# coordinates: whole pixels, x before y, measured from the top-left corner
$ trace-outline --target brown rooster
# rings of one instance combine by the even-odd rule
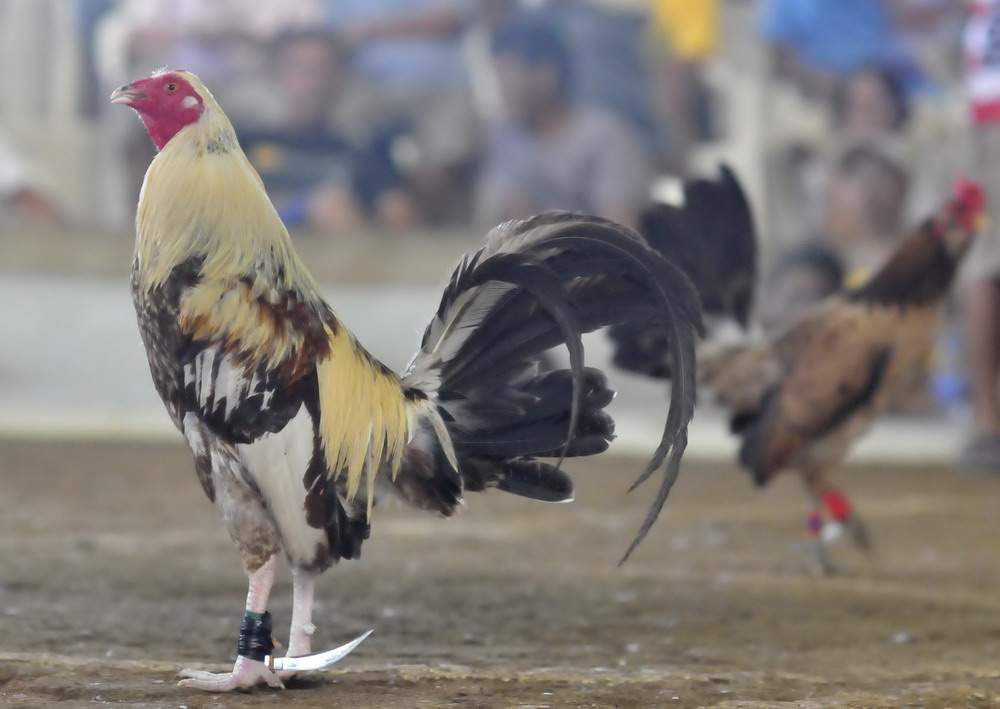
[[[111,100],[137,111],[159,151],[146,174],[139,201],[132,292],[154,383],[171,417],[191,448],[200,482],[238,548],[250,582],[233,671],[220,674],[185,669],[184,684],[209,691],[241,689],[264,683],[274,686],[305,663],[287,660],[311,653],[312,601],[317,576],[341,558],[356,558],[369,533],[373,504],[387,496],[446,517],[460,508],[464,491],[494,488],[546,502],[572,499],[572,480],[559,468],[563,457],[602,453],[613,437],[613,422],[603,410],[613,396],[601,371],[584,367],[581,333],[636,317],[659,317],[668,327],[675,380],[663,438],[640,482],[666,463],[663,482],[633,548],[657,517],[677,473],[694,404],[694,343],[701,326],[698,298],[689,281],[627,229],[595,217],[558,213],[500,225],[456,268],[409,367],[401,376],[381,364],[362,347],[323,299],[240,146],[229,121],[204,85],[189,72],[161,73],[116,89]],[[292,567],[294,594],[288,657],[274,660],[267,601],[279,555]],[[570,350],[570,370],[540,371],[539,358],[546,349],[562,344]]]
[[[934,344],[943,305],[959,263],[983,218],[984,198],[979,186],[960,180],[953,200],[903,240],[891,259],[863,286],[828,299],[816,310],[764,342],[701,360],[701,376],[731,413],[731,428],[743,438],[738,459],[761,486],[785,468],[796,468],[801,474],[816,507],[810,517],[810,530],[816,535],[818,561],[825,571],[833,570],[825,547],[831,532],[845,526],[858,546],[867,547],[868,536],[847,498],[828,484],[827,474],[845,458],[853,442],[915,382]],[[823,513],[829,513],[833,525],[824,529]]]

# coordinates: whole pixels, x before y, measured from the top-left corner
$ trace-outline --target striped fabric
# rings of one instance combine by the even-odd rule
[[[975,124],[992,123],[1000,123],[1000,2],[996,0],[975,0],[965,34],[965,57],[971,121]]]

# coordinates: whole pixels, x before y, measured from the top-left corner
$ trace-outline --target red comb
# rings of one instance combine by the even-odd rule
[[[984,192],[980,185],[972,181],[965,178],[960,178],[956,180],[954,187],[954,199],[962,209],[976,213],[982,211],[986,205],[986,200]]]

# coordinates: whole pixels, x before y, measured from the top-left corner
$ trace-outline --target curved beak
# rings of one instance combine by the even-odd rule
[[[130,105],[134,102],[147,97],[146,93],[139,89],[133,84],[127,84],[117,89],[111,94],[110,101],[114,104],[119,104]]]

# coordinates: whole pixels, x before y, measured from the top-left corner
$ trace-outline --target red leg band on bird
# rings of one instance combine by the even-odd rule
[[[824,505],[830,513],[831,517],[837,521],[844,521],[851,515],[851,504],[847,497],[838,491],[831,489],[823,494],[822,499]]]
[[[267,656],[271,654],[274,648],[274,644],[271,635],[272,627],[270,611],[261,614],[250,612],[246,612],[241,623],[238,645],[238,655],[263,662]]]

